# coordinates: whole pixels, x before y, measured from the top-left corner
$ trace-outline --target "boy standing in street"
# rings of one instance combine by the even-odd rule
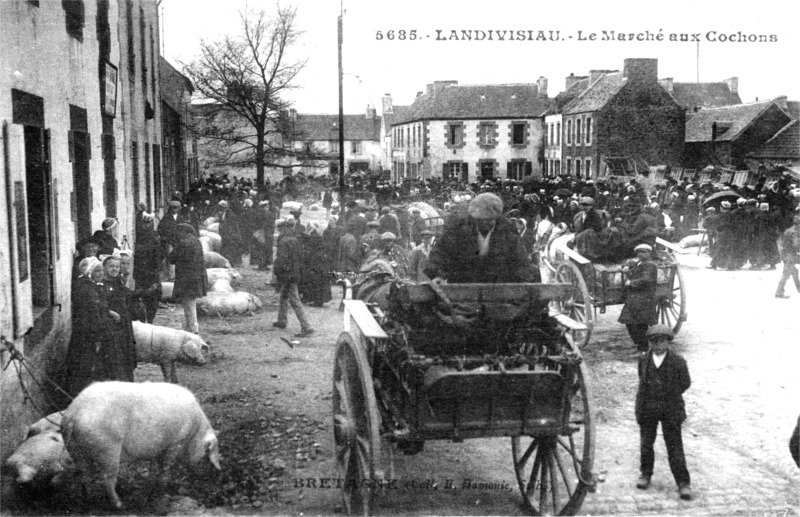
[[[635,413],[637,422],[640,427],[640,476],[636,487],[643,490],[649,487],[654,465],[654,445],[657,435],[657,429],[660,421],[667,450],[670,468],[678,487],[681,499],[688,500],[692,498],[689,473],[686,464],[683,447],[681,426],[686,417],[684,401],[682,395],[690,386],[691,382],[686,362],[680,355],[668,349],[673,337],[672,329],[664,325],[658,324],[649,327],[646,335],[650,347],[649,352],[640,356],[638,366],[639,384],[635,405]]]

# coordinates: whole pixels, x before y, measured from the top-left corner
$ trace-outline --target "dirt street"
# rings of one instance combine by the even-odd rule
[[[656,471],[649,491],[635,489],[638,472],[638,430],[632,411],[637,382],[636,362],[625,328],[616,322],[619,306],[598,315],[598,325],[585,357],[591,368],[598,428],[595,468],[600,480],[596,492],[588,495],[579,514],[652,515],[800,515],[800,472],[790,458],[787,441],[800,411],[800,351],[800,295],[782,301],[773,297],[779,271],[706,271],[702,257],[684,256],[689,317],[673,346],[687,359],[693,383],[686,397],[688,418],[684,426],[684,442],[695,495],[693,502],[680,501],[668,466],[662,438],[656,442]],[[282,341],[300,329],[291,312],[287,331],[273,329],[277,304],[273,288],[266,285],[270,275],[243,266],[244,289],[256,293],[266,304],[256,315],[201,319],[201,333],[212,346],[210,362],[202,367],[179,366],[179,380],[196,394],[219,434],[224,471],[213,478],[199,478],[177,468],[165,492],[147,492],[147,465],[124,471],[119,492],[133,514],[330,515],[341,511],[341,495],[325,478],[336,478],[331,421],[331,377],[335,342],[343,326],[337,287],[334,300],[322,308],[305,308],[317,333],[292,347]],[[394,455],[398,489],[388,490],[377,500],[377,515],[524,515],[513,469],[509,439],[480,439],[462,443],[428,442],[423,452],[414,456]],[[99,486],[92,489],[89,503],[80,498],[80,489],[68,482],[54,491],[35,495],[20,494],[4,503],[4,514],[98,513],[107,511]],[[182,316],[179,306],[161,309],[155,323],[179,328]],[[160,369],[143,364],[136,370],[137,380],[161,381]],[[473,489],[473,483],[490,483],[491,489]]]

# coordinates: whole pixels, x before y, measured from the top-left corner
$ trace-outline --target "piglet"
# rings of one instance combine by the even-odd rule
[[[30,426],[27,431],[25,439],[9,457],[5,464],[17,474],[16,481],[21,484],[45,484],[49,483],[72,466],[72,461],[65,447],[60,428],[62,417],[61,413],[56,412],[41,419]]]
[[[221,471],[217,437],[199,403],[190,391],[177,385],[168,383],[135,383],[111,381],[94,383],[83,390],[64,412],[62,426],[66,447],[74,460],[80,475],[98,475],[110,502],[116,509],[122,509],[122,502],[115,491],[120,463],[144,460],[155,460],[164,474],[175,461],[180,461],[196,469],[206,461]]]

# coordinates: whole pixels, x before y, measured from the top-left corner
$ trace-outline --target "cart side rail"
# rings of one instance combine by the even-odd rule
[[[354,324],[359,334],[367,338],[376,339],[384,339],[388,337],[380,325],[375,319],[363,301],[359,300],[343,300],[344,308],[344,332],[352,332]]]
[[[591,261],[576,251],[570,248],[563,243],[557,243],[556,246],[557,251],[563,254],[572,260],[581,265],[586,265],[591,263]]]
[[[565,283],[553,283],[549,284],[535,283],[475,283],[473,284],[442,284],[438,286],[451,302],[456,303],[474,302],[491,303],[503,303],[524,302],[532,300],[541,302],[558,301],[568,300],[572,292],[572,285]],[[412,285],[406,286],[410,302],[417,303],[431,302],[438,299],[435,290],[427,283]]]

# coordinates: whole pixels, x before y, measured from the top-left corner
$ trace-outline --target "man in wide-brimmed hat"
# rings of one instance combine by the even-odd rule
[[[429,258],[429,263],[423,272],[430,278],[440,278],[456,283],[485,283],[526,282],[539,281],[538,271],[531,266],[520,238],[514,226],[502,216],[503,202],[497,195],[487,192],[478,195],[470,202],[466,216],[454,217],[446,226],[443,233],[432,249]]]

